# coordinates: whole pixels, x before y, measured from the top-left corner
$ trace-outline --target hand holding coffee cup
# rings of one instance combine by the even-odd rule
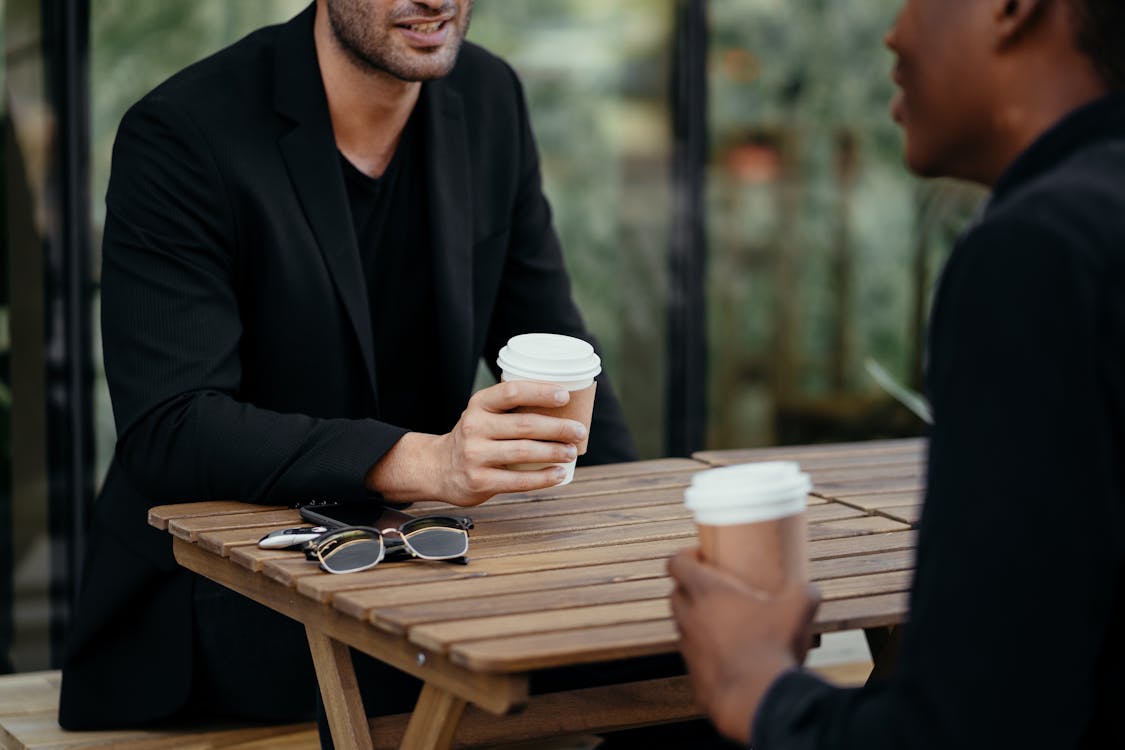
[[[530,333],[512,337],[499,353],[497,363],[501,370],[501,381],[534,381],[547,383],[566,389],[570,395],[568,403],[560,407],[548,408],[533,406],[520,406],[516,411],[530,412],[553,417],[578,421],[586,427],[586,438],[577,443],[577,456],[586,452],[596,389],[595,377],[601,372],[600,359],[588,342],[564,335],[544,333]],[[575,461],[557,464],[541,463],[510,464],[507,468],[522,471],[539,470],[553,465],[562,467],[566,473],[560,484],[566,484],[573,480]]]
[[[577,399],[569,388],[575,380],[552,381],[547,377],[520,379],[525,370],[506,371],[506,381],[475,392],[469,400],[459,420],[448,433],[438,435],[408,431],[369,470],[365,478],[366,487],[392,501],[440,500],[463,508],[479,504],[498,494],[530,491],[564,483],[573,475],[574,462],[587,441],[593,397],[593,377],[601,367],[593,369],[587,368],[584,384],[588,391]]]
[[[685,491],[685,505],[693,512],[698,530],[702,557],[707,561],[737,576],[755,588],[768,593],[778,593],[790,584],[807,582],[806,524],[805,512],[807,495],[812,486],[808,475],[801,472],[796,462],[775,461],[746,464],[702,471],[694,475],[691,484]]]

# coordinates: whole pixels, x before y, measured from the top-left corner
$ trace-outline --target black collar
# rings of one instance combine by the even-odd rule
[[[1125,139],[1125,93],[1116,93],[1099,98],[1080,107],[1066,115],[1025,149],[1002,174],[994,186],[990,203],[994,205],[1019,186],[1050,170],[1079,150],[1095,142],[1116,139]]]

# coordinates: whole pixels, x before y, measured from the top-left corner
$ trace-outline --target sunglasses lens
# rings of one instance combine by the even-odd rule
[[[348,530],[323,540],[319,547],[319,558],[324,569],[332,573],[344,573],[361,571],[375,566],[382,558],[384,549],[381,537],[369,531]]]
[[[450,559],[460,557],[468,552],[468,533],[454,522],[444,519],[431,519],[421,518],[403,525],[401,531],[404,539],[418,556],[431,559]]]

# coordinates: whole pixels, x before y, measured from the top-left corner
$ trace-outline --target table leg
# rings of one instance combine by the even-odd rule
[[[467,701],[429,683],[425,683],[408,725],[400,750],[448,750],[451,746],[453,737]]]
[[[373,744],[354,669],[349,647],[307,626],[306,631],[321,693],[334,744],[337,750],[372,750]]]
[[[893,674],[897,667],[902,634],[902,626],[888,626],[886,627],[869,628],[864,631],[873,661],[873,669],[867,680],[868,684],[885,680]]]

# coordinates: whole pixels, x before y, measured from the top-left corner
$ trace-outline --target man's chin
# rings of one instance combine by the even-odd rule
[[[408,58],[399,60],[393,65],[389,65],[384,68],[395,77],[407,82],[422,82],[442,78],[450,73],[456,62],[457,52],[450,53],[447,49],[440,49],[429,53],[416,51],[412,51]]]
[[[905,165],[910,172],[919,177],[930,178],[945,176],[945,172],[935,158],[924,150],[912,145],[909,135],[907,135],[903,159]]]

